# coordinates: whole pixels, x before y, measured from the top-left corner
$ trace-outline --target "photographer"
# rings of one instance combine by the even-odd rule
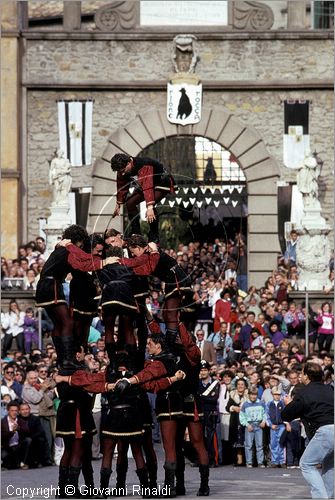
[[[214,332],[208,337],[208,341],[212,341],[217,357],[217,364],[223,364],[233,349],[233,342],[231,337],[228,333],[228,326],[226,322],[221,322],[219,331],[215,333]]]

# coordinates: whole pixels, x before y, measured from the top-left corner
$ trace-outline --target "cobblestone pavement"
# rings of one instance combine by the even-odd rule
[[[216,468],[210,470],[210,498],[217,499],[258,499],[262,500],[271,499],[305,499],[310,498],[309,491],[299,469],[275,469],[269,468],[261,469],[257,468],[249,469],[242,467],[225,466]],[[51,486],[57,487],[58,468],[55,466],[38,469],[26,470],[2,471],[1,492],[1,498],[23,498],[23,488],[29,488],[25,492],[25,498],[35,499],[55,497],[55,490],[50,490]],[[187,499],[197,499],[196,494],[199,484],[199,470],[187,464],[185,477],[187,495]],[[134,459],[129,458],[129,470],[127,480],[128,497],[142,498],[136,494],[132,495],[133,485],[137,485],[138,481],[135,471]],[[163,471],[162,467],[163,457],[159,444],[156,449],[160,465],[158,476],[159,483],[163,484]],[[95,480],[97,485],[99,481],[99,470],[101,465],[101,461],[94,461]],[[115,485],[115,472],[111,477],[110,489]],[[43,493],[30,490],[30,488],[46,488]]]

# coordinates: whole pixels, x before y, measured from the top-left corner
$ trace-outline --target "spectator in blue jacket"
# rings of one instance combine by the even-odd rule
[[[264,468],[263,431],[266,425],[266,419],[265,404],[257,398],[258,392],[257,388],[251,388],[248,393],[249,395],[249,401],[247,401],[242,405],[239,417],[241,425],[245,427],[245,454],[247,467],[252,467],[252,451],[253,443],[255,440],[258,467]]]
[[[284,448],[281,444],[281,437],[285,429],[286,425],[283,421],[281,414],[285,406],[285,404],[282,398],[282,391],[277,385],[270,390],[274,399],[267,404],[266,409],[267,424],[270,428],[270,440],[271,462],[271,467],[286,467],[285,463]]]

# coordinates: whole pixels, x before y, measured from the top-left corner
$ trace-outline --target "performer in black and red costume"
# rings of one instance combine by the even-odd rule
[[[134,274],[130,268],[118,262],[123,257],[122,249],[118,247],[109,247],[106,251],[106,256],[113,258],[117,261],[107,265],[97,273],[101,289],[101,295],[100,306],[102,307],[103,319],[105,326],[105,343],[110,362],[113,365],[114,355],[119,348],[124,349],[130,354],[132,354],[132,361],[136,359],[137,348],[134,333],[134,324],[135,316],[138,311],[138,307],[133,295],[132,285],[134,278]],[[114,339],[115,321],[119,317],[119,332],[118,347]]]
[[[135,376],[121,370],[125,370],[127,363],[123,353],[119,353],[115,356],[118,371],[107,374],[107,379],[116,382],[115,391],[108,394],[109,404],[109,413],[102,431],[104,438],[103,448],[104,452],[101,473],[101,488],[108,488],[111,471],[113,452],[117,443],[118,439],[122,438],[121,454],[125,452],[127,442],[132,440],[132,449],[136,462],[138,475],[142,486],[148,486],[148,473],[150,490],[157,487],[157,471],[154,464],[150,463],[149,467],[153,467],[152,471],[146,469],[138,444],[146,446],[136,438],[144,433],[143,430],[146,420],[139,390],[151,391],[160,394],[161,402],[160,406],[162,413],[161,418],[166,422],[165,428],[165,445],[170,440],[169,446],[172,450],[175,446],[172,432],[175,427],[175,414],[181,414],[180,410],[176,412],[176,400],[172,396],[171,390],[177,381],[183,379],[185,374],[179,370],[172,374],[175,364],[170,354],[164,358],[164,354],[152,358],[145,369]],[[78,370],[71,376],[56,376],[56,382],[65,381],[74,387],[81,387],[86,391],[95,393],[113,389],[115,384],[106,382],[106,374],[102,372],[94,374]],[[172,486],[166,477],[166,485],[171,486],[170,494],[176,496]],[[166,476],[171,472],[169,464],[165,462]],[[161,342],[161,346],[164,342],[163,336],[157,336],[156,340]],[[134,385],[138,383],[138,376],[142,381],[136,390]],[[167,458],[173,459],[173,456],[167,455]],[[117,481],[120,487],[120,476]],[[171,426],[167,425],[170,418]],[[172,471],[174,475],[175,463]],[[153,350],[149,348],[149,352]]]
[[[137,369],[138,371],[142,369],[144,365],[145,354],[148,331],[148,327],[151,333],[159,333],[160,331],[159,325],[155,322],[146,305],[146,300],[149,295],[149,285],[147,276],[134,275],[133,285],[132,285],[134,297],[138,307],[138,311],[135,317],[137,332],[138,343],[137,344],[138,353],[137,362]],[[123,239],[123,235],[115,229],[111,228],[106,231],[104,236],[106,245],[109,246],[118,247],[122,248],[125,257],[130,257],[127,245],[127,241]]]
[[[72,312],[73,322],[73,331],[74,337],[86,350],[90,327],[93,317],[97,315],[97,308],[98,304],[95,298],[97,296],[96,273],[85,272],[75,269],[71,270],[72,278],[70,282],[70,308]],[[101,258],[104,250],[104,239],[98,234],[92,234],[84,241],[83,250],[88,254]]]
[[[73,322],[68,305],[66,301],[62,285],[68,273],[75,269],[83,271],[90,271],[99,269],[103,266],[103,262],[100,257],[94,256],[87,254],[80,248],[88,235],[86,231],[82,226],[76,225],[71,225],[64,232],[62,238],[64,239],[58,244],[45,263],[42,270],[36,291],[36,305],[44,308],[55,326],[52,335],[57,354],[58,364],[62,366],[64,362],[74,361]],[[67,250],[71,249],[71,253]]]
[[[141,234],[138,205],[145,200],[147,209],[146,216],[150,227],[149,236],[149,241],[159,242],[159,222],[157,213],[155,209],[155,204],[157,203],[170,192],[174,192],[174,181],[171,175],[167,173],[163,165],[157,161],[149,158],[134,158],[126,154],[119,153],[113,156],[111,160],[111,167],[114,172],[117,172],[117,204],[113,215],[117,217],[120,213],[120,207],[125,202],[130,222],[130,229],[129,234]],[[134,184],[133,177],[137,177],[136,187],[133,193],[129,196],[129,190],[131,183]]]
[[[162,312],[163,318],[167,328],[166,333],[166,340],[169,347],[174,344],[178,330],[179,314],[183,298],[191,293],[191,280],[176,260],[163,251],[155,251],[146,241],[141,235],[133,235],[127,240],[128,248],[135,257],[131,259],[122,259],[123,263],[132,268],[136,275],[153,275],[157,277],[165,283],[164,298],[164,303]]]
[[[64,451],[60,462],[59,471],[59,498],[67,498],[65,487],[69,484],[74,488],[71,493],[75,499],[79,497],[78,486],[78,482],[81,469],[85,461],[85,455],[92,443],[92,436],[97,433],[92,413],[92,397],[88,392],[84,392],[79,388],[69,386],[67,382],[69,377],[57,375],[54,378],[57,383],[57,389],[60,400],[60,404],[57,411],[56,432],[56,437],[62,437],[64,441]],[[84,356],[83,349],[78,346],[76,356],[82,368],[75,373],[86,373],[85,369],[90,367],[84,364]],[[102,389],[106,391],[112,387],[104,383]],[[93,475],[92,475],[90,483],[93,483]]]
[[[182,398],[178,388],[178,383],[172,383],[175,381],[171,378],[175,372],[178,380],[183,379],[185,375],[183,371],[178,371],[175,356],[165,350],[165,337],[161,334],[148,336],[147,347],[150,357],[145,363],[144,369],[129,379],[125,378],[117,382],[115,390],[126,390],[133,384],[139,384],[145,389],[157,393],[156,406],[156,415],[159,422],[165,455],[165,486],[168,486],[169,492],[169,497],[176,497],[175,483],[176,461],[176,446],[177,424],[182,415]],[[166,383],[162,384],[166,379],[173,385],[166,387]],[[157,384],[153,391],[151,385],[153,381]]]
[[[177,447],[176,491],[177,495],[186,495],[184,480],[185,462],[183,448],[184,437],[186,428],[188,428],[190,440],[197,454],[200,476],[201,481],[197,496],[208,496],[210,491],[208,484],[209,478],[209,460],[203,437],[203,431],[202,420],[203,416],[201,400],[198,393],[201,353],[190,333],[187,330],[184,324],[180,322],[179,327],[179,334],[181,342],[179,353],[179,358],[178,367],[186,374],[186,378],[179,383],[179,389],[183,398],[183,410],[182,419],[178,421],[178,428],[176,441]]]

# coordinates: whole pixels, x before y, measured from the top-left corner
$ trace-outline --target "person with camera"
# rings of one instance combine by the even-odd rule
[[[220,325],[220,330],[214,334],[214,332],[208,337],[208,341],[210,341],[213,343],[216,354],[217,360],[217,364],[223,364],[229,355],[229,353],[233,353],[233,341],[231,337],[228,332],[228,326],[226,322],[222,321]]]
[[[282,412],[282,420],[291,421],[301,417],[309,442],[299,462],[301,471],[305,479],[310,486],[312,498],[333,498],[334,494],[334,391],[330,386],[323,383],[323,370],[319,364],[309,362],[304,366],[302,377],[303,387],[296,388],[293,397],[289,395],[283,398],[286,406]],[[318,468],[321,463],[321,469]]]

